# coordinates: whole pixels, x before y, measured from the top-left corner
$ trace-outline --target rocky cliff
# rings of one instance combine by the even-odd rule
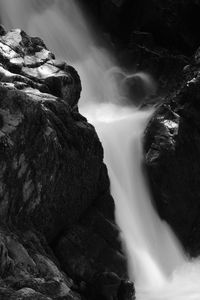
[[[89,124],[85,118],[79,114],[77,106],[81,91],[81,82],[76,70],[65,62],[57,60],[40,38],[30,37],[24,32],[20,30],[14,30],[7,32],[0,26],[0,299],[109,299],[118,295],[118,299],[133,299],[133,286],[127,279],[126,259],[122,251],[119,236],[119,232],[114,219],[114,203],[109,190],[109,181],[106,167],[103,163],[103,149],[93,126]]]
[[[145,163],[153,193],[153,197],[157,209],[161,217],[169,223],[175,231],[188,253],[193,256],[200,255],[200,171],[200,166],[199,162],[200,152],[200,80],[199,57],[199,49],[193,57],[193,63],[186,66],[183,70],[183,79],[181,87],[165,98],[163,104],[159,105],[148,125],[145,134],[144,141]]]

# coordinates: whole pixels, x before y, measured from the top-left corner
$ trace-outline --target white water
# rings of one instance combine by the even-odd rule
[[[177,240],[167,225],[159,219],[152,206],[148,188],[141,168],[142,158],[141,139],[145,126],[152,111],[141,111],[132,105],[128,107],[126,96],[126,76],[119,68],[115,67],[115,63],[106,50],[97,48],[84,18],[75,4],[75,0],[0,0],[1,16],[4,24],[8,28],[20,27],[30,34],[42,37],[48,46],[57,56],[65,59],[76,67],[81,77],[83,88],[80,105],[80,110],[94,124],[103,144],[105,155],[104,159],[108,167],[111,183],[111,188],[116,204],[116,218],[122,232],[122,237],[129,260],[129,273],[136,285],[137,299],[144,300],[200,300],[200,266],[198,261],[187,262]],[[141,88],[145,89],[145,94],[152,93],[155,89],[153,81],[145,74],[128,75],[128,79],[140,78]]]

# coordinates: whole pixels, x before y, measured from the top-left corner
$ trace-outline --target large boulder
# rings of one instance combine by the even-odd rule
[[[0,89],[1,101],[0,105],[1,123],[0,141],[1,145],[1,193],[3,201],[1,201],[1,219],[8,220],[22,227],[28,223],[32,224],[44,234],[50,243],[56,238],[63,226],[68,227],[76,221],[98,195],[97,185],[102,165],[103,151],[95,131],[92,126],[87,123],[86,119],[79,115],[75,108],[78,98],[76,94],[80,89],[81,84],[76,71],[65,63],[58,62],[53,59],[53,55],[46,49],[40,39],[28,37],[25,33],[19,30],[15,30],[4,34],[1,38],[1,63],[0,70],[1,84]],[[60,94],[59,98],[54,94]]]
[[[161,217],[170,224],[183,244],[188,253],[195,256],[200,254],[200,162],[200,121],[199,117],[200,111],[200,75],[198,63],[198,51],[195,56],[194,65],[185,67],[185,71],[184,80],[181,88],[166,99],[164,103],[159,106],[155,112],[148,125],[145,134],[144,141],[145,163],[156,206]]]
[[[18,29],[7,32],[0,26],[0,212],[0,299],[83,299],[85,295],[90,295],[87,299],[96,299],[109,284],[110,277],[115,279],[111,291],[101,296],[106,299],[118,293],[122,287],[127,286],[127,291],[131,290],[127,280],[126,259],[122,251],[119,239],[119,231],[114,218],[114,201],[110,194],[109,181],[106,167],[103,163],[103,149],[93,126],[89,124],[85,118],[79,114],[77,105],[81,90],[81,83],[76,70],[65,62],[56,60],[40,38],[30,37],[24,32]],[[98,280],[94,282],[94,278],[101,278],[105,273],[110,274],[104,282],[102,288],[98,289]]]

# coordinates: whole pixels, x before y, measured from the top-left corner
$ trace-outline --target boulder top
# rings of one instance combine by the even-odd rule
[[[53,97],[62,99],[72,107],[76,105],[80,97],[81,89],[81,82],[78,74],[75,69],[64,61],[59,59],[55,59],[55,55],[50,51],[47,48],[43,41],[37,37],[31,37],[22,30],[20,29],[15,29],[7,31],[0,24],[0,80],[2,85],[8,87],[22,91],[30,95],[36,94],[38,98],[44,99],[44,94],[51,94]]]

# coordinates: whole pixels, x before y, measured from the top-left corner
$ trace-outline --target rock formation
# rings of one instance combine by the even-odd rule
[[[200,254],[200,175],[200,166],[199,162],[200,152],[200,122],[199,118],[200,110],[200,80],[199,57],[199,49],[193,59],[193,63],[185,67],[183,71],[184,80],[180,89],[168,96],[155,112],[146,129],[144,143],[145,159],[148,175],[152,189],[156,207],[161,217],[169,223],[175,231],[187,251],[190,255],[195,256]]]
[[[65,62],[57,60],[40,38],[30,37],[24,32],[20,30],[14,30],[7,32],[0,26],[0,214],[0,299],[75,299],[110,299],[118,294],[118,299],[133,299],[133,286],[127,279],[126,259],[122,251],[119,236],[119,232],[114,219],[114,203],[109,190],[109,181],[106,167],[103,163],[103,149],[93,126],[89,124],[85,118],[79,114],[77,105],[81,90],[81,82],[75,69]]]

